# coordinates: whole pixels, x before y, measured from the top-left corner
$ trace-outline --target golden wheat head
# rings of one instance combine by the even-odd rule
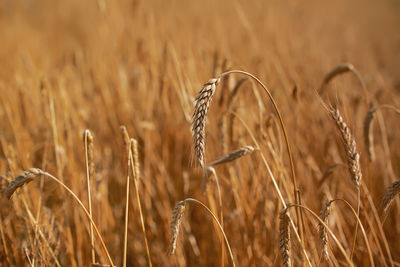
[[[400,192],[400,181],[397,181],[392,184],[392,185],[388,187],[383,198],[382,202],[382,206],[385,213],[388,211],[394,199]]]
[[[173,255],[175,253],[176,247],[177,239],[179,235],[180,228],[182,217],[184,213],[185,209],[185,201],[181,201],[176,204],[172,214],[172,218],[170,228],[170,246],[169,255]]]
[[[329,258],[328,249],[328,232],[325,226],[321,223],[319,223],[318,228],[319,228],[320,236],[322,247],[322,253],[326,260],[327,259]],[[326,224],[328,223],[329,216],[331,212],[331,204],[334,202],[331,200],[323,207],[320,213],[320,217],[322,221]]]
[[[359,161],[360,157],[357,149],[355,140],[352,136],[349,128],[345,122],[338,109],[331,109],[330,114],[337,126],[341,134],[344,146],[347,156],[348,169],[352,177],[353,182],[359,187],[362,179],[362,175]]]
[[[201,167],[204,168],[205,164],[204,162],[205,146],[206,131],[205,130],[208,110],[213,97],[215,92],[216,86],[220,80],[219,78],[211,79],[204,84],[197,97],[195,101],[195,109],[193,114],[192,123],[192,128],[194,149],[195,155],[197,158]]]
[[[280,253],[282,257],[283,265],[283,266],[287,267],[291,267],[290,252],[290,224],[289,226],[290,219],[288,213],[288,209],[286,208],[284,209],[283,209],[280,215]]]
[[[3,192],[4,196],[10,199],[14,192],[20,187],[30,182],[37,176],[41,175],[42,171],[40,169],[34,168],[28,169],[30,170],[25,171],[14,179],[9,185]]]

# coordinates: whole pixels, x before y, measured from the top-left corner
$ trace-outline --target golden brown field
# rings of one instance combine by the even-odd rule
[[[399,199],[400,139],[400,2],[396,0],[307,1],[277,0],[234,1],[90,0],[51,1],[0,0],[0,192],[0,266],[88,266],[96,262],[106,266],[307,266],[400,266],[400,203]],[[204,84],[228,70],[242,70],[256,76],[267,88],[248,75],[234,72]],[[215,161],[242,147],[230,157],[242,156],[214,166]],[[90,224],[88,182],[90,186],[91,209],[94,225]],[[275,110],[268,93],[277,104]],[[328,77],[336,66],[337,73]],[[77,200],[85,206],[87,214]]]

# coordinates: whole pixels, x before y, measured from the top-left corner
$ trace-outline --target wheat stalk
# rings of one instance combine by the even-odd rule
[[[187,198],[180,202],[175,206],[171,222],[170,245],[170,251],[169,249],[170,254],[173,254],[176,248],[176,242],[179,234],[179,230],[183,213],[185,209],[185,203],[190,202],[197,204],[203,208],[208,214],[210,214],[213,219],[217,225],[223,236],[231,259],[232,265],[234,267],[236,266],[231,248],[228,240],[221,224],[215,214],[204,204],[200,201],[196,199],[191,198]]]
[[[328,232],[332,235],[333,239],[336,239],[328,227],[328,221],[331,210],[332,203],[335,202],[340,201],[346,205],[350,209],[352,214],[353,214],[357,221],[356,225],[360,227],[367,249],[371,266],[375,266],[372,252],[365,229],[356,211],[349,202],[343,199],[334,199],[329,201],[320,212],[320,217],[318,218],[319,224],[320,237],[322,242],[323,248],[323,254],[328,261],[329,257],[327,249],[328,237]],[[352,248],[352,253],[353,253],[354,248]],[[351,254],[349,259],[351,260]],[[307,209],[309,208],[304,207]],[[354,242],[353,245],[354,247]]]
[[[94,180],[93,179],[94,175],[94,156],[93,141],[93,137],[90,131],[89,130],[85,130],[83,136],[84,140],[85,157],[86,163],[86,167],[87,185],[88,195],[89,213],[91,218],[93,218],[92,215],[92,211],[91,190],[91,186],[90,179]],[[91,222],[90,225],[90,231],[91,247],[92,259],[92,263],[96,262],[95,254],[94,241],[93,230],[93,226]]]
[[[338,108],[334,109],[330,109],[330,114],[333,119],[336,123],[337,127],[341,133],[342,139],[347,156],[348,169],[352,177],[353,182],[357,185],[357,217],[360,213],[360,188],[362,177],[362,175],[359,161],[360,157],[357,149],[355,140],[352,136],[350,130],[344,120],[340,114]],[[358,227],[358,224],[356,224],[354,235],[354,239],[350,259],[352,259],[356,243]]]
[[[220,74],[217,78],[211,79],[204,84],[197,97],[195,103],[195,110],[193,116],[192,129],[195,154],[204,172],[205,172],[204,154],[205,150],[205,134],[206,116],[213,96],[215,92],[216,86],[220,79],[228,75],[236,73],[248,76],[257,82],[262,88],[268,96],[279,118],[280,125],[284,136],[289,159],[291,174],[293,185],[293,194],[296,204],[300,203],[300,196],[297,184],[292,154],[285,126],[281,114],[275,101],[271,93],[267,88],[257,77],[250,73],[239,70],[231,70]],[[300,219],[302,210],[300,208],[296,208],[296,213],[297,221],[302,225],[300,228],[300,242],[303,242],[303,230],[304,226]]]
[[[322,95],[327,84],[335,77],[339,75],[347,72],[351,72],[356,76],[360,83],[362,88],[363,88],[364,92],[366,92],[366,88],[365,83],[358,71],[355,68],[352,64],[348,63],[342,63],[333,68],[328,74],[326,74],[318,92],[321,96]]]
[[[152,267],[152,263],[150,253],[150,251],[147,238],[145,225],[143,213],[140,198],[139,190],[138,185],[139,187],[140,172],[139,168],[140,168],[139,160],[138,145],[136,139],[131,138],[130,141],[131,147],[130,152],[132,155],[130,158],[132,168],[132,174],[134,177],[135,192],[136,194],[137,204],[139,209],[139,213],[141,221],[141,225],[142,229],[143,237],[145,244],[147,258],[149,266]]]
[[[51,179],[56,182],[64,188],[67,192],[71,194],[73,198],[77,201],[79,205],[83,210],[85,214],[88,218],[92,224],[95,231],[98,237],[111,266],[114,266],[112,259],[102,237],[95,223],[91,217],[88,211],[84,205],[75,193],[59,179],[49,173],[37,168],[32,168],[20,175],[13,180],[3,193],[6,197],[11,198],[11,197],[17,188],[22,186],[28,183],[38,176],[42,175]]]
[[[367,149],[370,161],[374,161],[375,159],[374,144],[373,146],[374,141],[372,128],[374,116],[377,110],[385,108],[390,109],[394,111],[398,114],[400,114],[400,110],[395,107],[390,105],[383,104],[371,109],[367,112],[367,113],[364,120],[363,126],[364,142]]]

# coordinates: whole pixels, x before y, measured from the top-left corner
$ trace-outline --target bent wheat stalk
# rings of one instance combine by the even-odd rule
[[[335,77],[341,74],[349,72],[352,72],[356,77],[359,81],[364,91],[364,93],[367,93],[365,83],[358,71],[355,68],[352,64],[348,63],[342,63],[333,68],[328,74],[326,74],[318,92],[321,96],[322,95],[327,84]]]
[[[37,168],[32,168],[23,173],[19,176],[13,180],[3,193],[6,197],[11,198],[11,197],[18,187],[20,187],[30,182],[35,178],[42,175],[51,179],[56,182],[64,188],[67,192],[71,194],[73,198],[77,201],[79,205],[83,210],[85,214],[88,218],[92,224],[95,231],[98,237],[111,266],[114,266],[112,259],[102,237],[96,225],[85,206],[74,192],[60,180],[56,177],[47,172],[41,170]]]
[[[185,210],[185,206],[187,202],[195,203],[199,205],[207,211],[207,213],[211,215],[215,222],[218,226],[223,236],[232,262],[232,266],[236,266],[231,248],[229,242],[223,229],[218,219],[210,209],[204,204],[200,201],[196,199],[190,198],[186,198],[185,200],[181,201],[175,206],[171,222],[171,230],[170,237],[171,235],[170,244],[170,248],[169,253],[170,255],[174,254],[176,248],[176,244],[179,233],[180,226],[181,224],[181,220]]]
[[[277,194],[284,208],[288,207],[287,206],[286,202],[284,199],[280,189],[269,165],[262,151],[260,149],[260,155],[264,165],[265,166],[270,177]],[[311,261],[305,249],[304,245],[295,225],[292,219],[289,214],[290,222],[290,224],[292,228],[296,238],[297,239],[299,243],[304,256],[307,262],[310,267],[312,266]],[[249,134],[254,143],[256,148],[259,148],[260,146],[256,139],[254,135],[251,131],[249,127],[246,123],[238,114],[234,113],[233,113],[236,118],[241,122]]]
[[[286,212],[284,213],[287,213],[289,208],[296,207],[296,206],[310,213],[322,226],[326,228],[328,232],[337,245],[339,249],[345,258],[347,262],[350,266],[354,266],[353,262],[351,260],[347,254],[343,247],[340,243],[337,238],[326,223],[313,211],[307,207],[305,206],[294,204],[288,204],[287,208],[282,209]],[[284,216],[280,218],[282,219],[283,220],[287,219]],[[290,242],[290,238],[288,238],[287,242]],[[281,249],[285,248],[285,246],[283,246],[283,248],[281,244]],[[282,250],[281,253],[285,254]]]
[[[366,233],[365,229],[359,217],[359,216],[349,202],[343,199],[333,199],[328,202],[322,210],[321,213],[321,219],[327,226],[328,222],[328,218],[330,214],[331,208],[331,204],[332,204],[339,201],[343,202],[346,206],[350,208],[350,209],[357,221],[357,225],[359,225],[362,234],[367,248],[370,262],[371,266],[375,266],[372,252]],[[328,259],[327,243],[328,245],[328,235],[326,231],[327,229],[320,223],[319,222],[319,227],[321,240],[323,247],[323,253]]]
[[[398,114],[400,115],[400,110],[393,106],[385,104],[383,104],[369,110],[365,117],[363,126],[364,142],[368,152],[369,158],[371,162],[375,160],[375,159],[374,144],[373,146],[374,141],[372,129],[373,121],[375,113],[380,109],[388,109],[392,110]]]
[[[347,157],[348,168],[351,175],[352,179],[356,186],[357,190],[357,217],[360,213],[360,184],[361,186],[362,175],[359,161],[360,157],[357,148],[355,140],[352,136],[350,130],[345,122],[338,109],[336,107],[335,109],[331,108],[329,111],[332,118],[335,122],[338,129],[340,131],[344,147]],[[354,235],[354,239],[352,247],[352,251],[350,256],[351,260],[355,249],[356,242],[358,229],[358,224],[356,224]]]
[[[291,174],[293,185],[293,194],[296,204],[300,203],[299,199],[298,188],[295,173],[291,149],[283,119],[276,103],[272,95],[265,85],[255,76],[253,74],[239,70],[231,70],[221,74],[216,78],[211,79],[204,84],[195,101],[195,107],[192,119],[192,127],[194,151],[200,165],[205,172],[205,147],[206,133],[205,129],[208,111],[218,83],[224,77],[231,74],[240,74],[245,75],[253,79],[261,86],[268,96],[278,116],[281,128],[284,135],[286,145],[290,164]],[[297,223],[301,224],[299,213],[302,211],[296,208]],[[300,230],[301,242],[303,242],[303,225],[301,225]]]

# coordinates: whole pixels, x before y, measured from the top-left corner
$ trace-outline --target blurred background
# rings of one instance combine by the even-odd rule
[[[203,211],[191,206],[184,217],[176,254],[168,257],[169,233],[172,209],[177,202],[187,197],[197,197],[218,214],[214,183],[204,195],[200,187],[203,172],[195,163],[190,129],[195,97],[204,82],[229,69],[241,69],[252,73],[261,79],[271,91],[282,113],[292,147],[297,178],[304,205],[318,213],[327,198],[344,198],[356,206],[356,195],[346,165],[346,157],[339,134],[316,94],[326,74],[340,63],[350,62],[361,75],[367,90],[362,89],[358,80],[349,73],[337,77],[329,85],[323,98],[327,103],[338,106],[356,139],[361,156],[364,184],[369,190],[363,189],[361,218],[366,228],[376,266],[400,266],[398,238],[400,234],[400,202],[395,205],[379,232],[379,216],[373,216],[387,187],[399,178],[400,164],[398,114],[384,110],[374,128],[376,159],[369,162],[364,141],[363,122],[368,110],[380,104],[399,106],[400,76],[400,2],[395,0],[307,1],[277,0],[232,1],[132,0],[112,1],[108,0],[64,1],[0,0],[0,190],[21,172],[31,167],[37,167],[56,175],[87,204],[86,170],[82,132],[89,128],[94,137],[96,175],[92,179],[93,215],[116,266],[122,266],[123,234],[125,200],[126,158],[120,126],[125,124],[131,137],[138,139],[141,174],[139,188],[153,266],[214,266],[231,264],[226,252],[221,252],[221,240],[216,227]],[[89,225],[86,217],[71,197],[56,184],[42,177],[23,188],[10,200],[1,199],[1,218],[0,266],[87,266],[91,264]],[[224,228],[231,244],[236,262],[242,266],[282,266],[279,254],[279,216],[282,206],[258,152],[217,168],[223,199]],[[206,160],[210,161],[244,145],[256,145],[236,115],[244,119],[257,139],[287,202],[293,202],[290,168],[283,137],[273,108],[256,84],[240,75],[231,75],[219,85],[210,110],[207,128]],[[132,188],[131,195],[127,266],[148,266],[136,197]],[[332,262],[325,262],[321,257],[319,236],[314,218],[305,217],[305,246],[313,265],[340,266],[346,263],[336,245],[331,244]],[[355,218],[346,207],[338,205],[329,225],[350,254]],[[356,266],[369,266],[365,244],[360,233],[354,258]],[[292,239],[292,262],[297,267],[304,261],[298,240]],[[100,244],[96,241],[97,262],[109,264]],[[236,86],[241,88],[229,109],[226,103]],[[339,165],[327,179],[324,175],[334,163]],[[229,132],[220,126],[226,116]]]

